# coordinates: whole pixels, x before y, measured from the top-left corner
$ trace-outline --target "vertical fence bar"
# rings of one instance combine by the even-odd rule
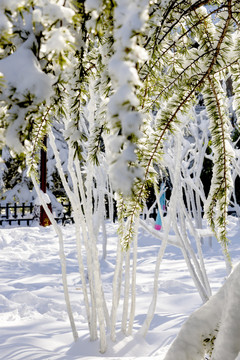
[[[16,220],[17,216],[17,203],[14,203],[14,209],[13,207],[14,210],[14,214],[13,216]]]
[[[4,209],[1,205],[0,203],[0,226],[2,226],[2,222],[1,217],[2,213],[2,209]]]
[[[25,215],[25,203],[22,203],[22,219]]]

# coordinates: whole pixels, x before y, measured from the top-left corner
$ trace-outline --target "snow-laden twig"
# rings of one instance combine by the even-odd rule
[[[76,238],[77,246],[78,262],[81,279],[84,298],[84,300],[90,333],[92,336],[92,328],[90,312],[90,307],[89,302],[85,277],[84,268],[82,257],[82,252],[80,228],[78,225],[78,220],[75,222],[76,226]],[[73,207],[74,213],[73,211],[74,217],[78,218],[77,205],[75,197],[66,179],[62,166],[60,157],[56,145],[54,136],[51,130],[49,134],[50,143],[54,153],[56,161],[56,165],[63,185],[66,192],[70,200]]]
[[[111,318],[111,337],[112,341],[116,341],[116,333],[115,329],[116,327],[117,311],[120,298],[121,286],[122,277],[123,257],[123,253],[120,241],[118,241],[116,256],[116,262],[113,281],[112,303]]]
[[[187,223],[188,223],[189,227],[189,229],[192,233],[196,242],[198,254],[199,262],[200,274],[202,282],[208,296],[209,298],[211,295],[211,290],[209,282],[207,275],[205,266],[203,256],[201,245],[201,238],[199,230],[197,230],[194,226],[190,217],[182,203],[181,201],[181,207]]]
[[[132,334],[133,325],[134,321],[136,304],[136,280],[137,264],[137,260],[138,240],[139,220],[139,219],[140,218],[136,219],[134,234],[133,241],[133,250],[132,269],[132,274],[131,293],[131,305],[129,318],[128,331],[127,329],[128,336]]]
[[[161,241],[163,241],[165,237],[165,236],[164,232],[160,232],[154,229],[155,228],[151,225],[148,225],[145,220],[144,220],[140,218],[139,220],[139,224],[141,228],[148,232],[153,236]],[[179,241],[177,236],[175,235],[170,235],[169,233],[169,238],[168,243],[179,248],[183,247],[182,246]]]
[[[129,248],[126,252],[125,256],[125,260],[124,279],[124,299],[123,303],[122,320],[121,329],[124,334],[127,334],[127,324],[129,307],[129,303],[130,285],[130,258],[131,248]]]
[[[168,242],[169,233],[171,228],[171,224],[174,220],[176,212],[177,202],[177,194],[179,190],[180,165],[181,158],[180,143],[180,137],[178,134],[177,139],[177,146],[178,150],[176,153],[176,164],[175,175],[173,185],[173,189],[170,201],[169,208],[169,212],[166,220],[164,223],[164,229],[163,227],[164,236],[156,261],[154,279],[154,289],[153,293],[152,300],[148,309],[147,315],[145,320],[140,330],[140,334],[146,336],[148,330],[154,315],[155,310],[157,301],[158,290],[158,286],[160,267],[163,258]]]
[[[59,252],[61,264],[62,276],[63,285],[65,301],[66,303],[67,311],[73,335],[74,341],[77,341],[78,337],[78,335],[72,311],[69,294],[68,287],[67,279],[66,260],[64,249],[64,244],[62,232],[60,228],[55,220],[53,215],[49,209],[46,202],[44,197],[36,180],[34,176],[31,176],[32,180],[38,196],[43,207],[54,228],[55,231],[58,236],[59,242]]]

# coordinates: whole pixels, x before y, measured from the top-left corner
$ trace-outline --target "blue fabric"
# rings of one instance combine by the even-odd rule
[[[164,190],[164,192],[162,194],[160,197],[160,205],[162,210],[165,210],[165,207],[166,199],[164,187],[166,186],[164,185],[166,184],[162,183],[160,189],[160,193]],[[160,211],[158,209],[158,212],[156,220],[156,225],[158,225],[162,226],[162,220],[160,215]]]

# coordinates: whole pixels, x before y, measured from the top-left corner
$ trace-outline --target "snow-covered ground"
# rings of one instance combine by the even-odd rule
[[[67,225],[63,229],[67,259],[69,288],[71,297],[71,301],[79,336],[78,343],[73,343],[71,331],[65,307],[58,251],[58,240],[52,227],[42,228],[37,226],[29,227],[0,227],[0,359],[7,360],[41,360],[45,359],[62,360],[78,359],[82,357],[86,359],[101,356],[98,341],[90,343],[87,326],[76,257],[76,247],[74,241],[74,230],[72,225]],[[144,320],[152,295],[154,266],[160,242],[141,229],[139,236],[138,266],[137,275],[137,300],[136,315],[134,325],[134,336],[124,337],[119,329],[116,343],[110,343],[107,352],[103,357],[116,358],[124,357],[130,359],[135,358],[156,357],[161,360],[184,322],[191,313],[201,305],[201,299],[190,277],[181,252],[176,248],[168,246],[161,268],[159,282],[159,294],[156,312],[145,340],[137,333]],[[203,250],[206,262],[206,266],[213,293],[217,291],[226,277],[225,263],[219,246],[214,238],[211,247],[209,241],[205,239]],[[110,309],[112,283],[114,267],[116,246],[116,225],[107,224],[108,244],[108,252],[107,259],[101,262],[103,283],[107,301]],[[239,220],[234,217],[229,217],[229,237],[231,241],[230,250],[234,265],[240,260],[240,237]]]

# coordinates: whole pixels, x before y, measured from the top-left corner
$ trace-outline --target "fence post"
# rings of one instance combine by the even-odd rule
[[[9,203],[7,203],[6,206],[6,219],[9,219]]]

